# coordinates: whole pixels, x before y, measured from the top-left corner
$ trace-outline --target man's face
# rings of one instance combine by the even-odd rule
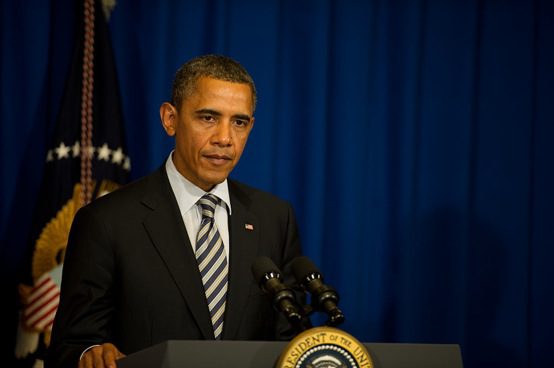
[[[226,179],[239,160],[243,151],[254,122],[252,107],[252,92],[249,85],[218,80],[202,76],[196,83],[196,87],[192,94],[184,99],[179,111],[169,103],[164,103],[160,109],[160,114],[164,128],[169,136],[175,136],[175,151],[173,155],[173,161],[178,171],[191,182],[207,192]]]

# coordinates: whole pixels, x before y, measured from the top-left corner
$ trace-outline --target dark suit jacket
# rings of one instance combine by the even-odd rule
[[[61,298],[54,326],[47,367],[76,367],[81,352],[91,345],[112,342],[126,355],[169,339],[214,339],[210,318],[195,257],[164,167],[157,171],[139,181],[96,200],[78,212],[72,225],[65,258],[61,291]],[[226,306],[223,339],[244,340],[269,340],[286,338],[288,325],[273,309],[268,299],[262,295],[251,274],[251,266],[256,256],[269,256],[287,276],[290,261],[301,252],[295,218],[289,204],[269,194],[230,180],[229,185],[232,214],[229,218],[230,246],[228,299]],[[246,228],[245,224],[252,224],[253,230]]]

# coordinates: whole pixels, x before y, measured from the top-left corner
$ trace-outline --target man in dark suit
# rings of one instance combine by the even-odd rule
[[[256,91],[251,77],[238,63],[226,57],[209,55],[190,60],[179,69],[174,80],[171,103],[163,103],[160,109],[161,122],[168,135],[175,136],[175,149],[161,168],[147,177],[95,201],[80,210],[74,220],[68,243],[63,274],[60,304],[54,326],[47,367],[115,367],[115,359],[169,339],[201,339],[270,340],[290,337],[290,326],[275,312],[259,290],[250,273],[251,264],[257,256],[269,256],[287,274],[290,261],[301,253],[295,218],[289,204],[269,194],[227,178],[239,160],[254,122]]]

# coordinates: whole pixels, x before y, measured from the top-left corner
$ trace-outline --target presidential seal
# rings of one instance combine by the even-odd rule
[[[374,366],[371,358],[366,348],[359,341],[349,334],[336,328],[328,327],[317,327],[305,331],[294,338],[286,347],[276,365],[277,368],[373,368]]]

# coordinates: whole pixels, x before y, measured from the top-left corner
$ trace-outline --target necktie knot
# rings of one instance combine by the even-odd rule
[[[207,219],[212,220],[214,216],[216,206],[219,204],[220,200],[218,197],[210,193],[208,193],[199,199],[197,203],[200,207],[202,216],[202,221]]]

